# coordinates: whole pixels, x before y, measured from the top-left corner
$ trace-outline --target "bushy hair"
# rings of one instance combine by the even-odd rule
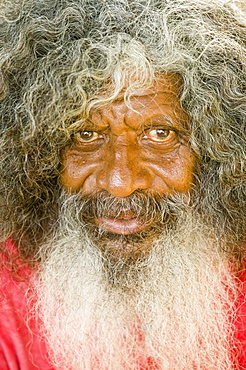
[[[28,256],[32,249],[48,232],[55,213],[57,198],[60,192],[59,177],[62,150],[71,141],[71,135],[92,107],[112,101],[125,86],[127,97],[143,86],[149,86],[160,73],[178,73],[182,78],[181,103],[191,118],[191,133],[190,144],[197,157],[197,177],[198,185],[193,194],[198,209],[211,223],[218,224],[218,229],[230,234],[230,252],[238,252],[242,248],[246,221],[245,163],[246,147],[246,27],[240,13],[221,0],[3,0],[0,6],[0,192],[0,220],[3,238],[13,235]]]

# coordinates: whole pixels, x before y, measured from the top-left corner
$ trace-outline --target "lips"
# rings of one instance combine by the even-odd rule
[[[95,223],[99,226],[110,232],[117,234],[126,235],[137,233],[144,230],[147,226],[139,221],[137,218],[129,219],[122,219],[102,218],[95,218]]]
[[[99,217],[94,219],[95,223],[99,226],[110,232],[117,234],[126,235],[137,233],[142,231],[146,229],[147,225],[144,223],[138,218],[137,218],[135,214],[128,210],[124,210],[119,213],[120,214],[115,215],[111,215],[106,217]]]

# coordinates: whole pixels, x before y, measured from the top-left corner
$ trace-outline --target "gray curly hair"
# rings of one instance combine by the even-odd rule
[[[62,150],[70,142],[72,134],[92,107],[111,102],[124,87],[126,98],[139,88],[150,85],[160,73],[174,73],[181,75],[182,85],[180,99],[183,107],[191,118],[190,144],[197,157],[197,177],[199,185],[192,195],[197,208],[207,221],[218,225],[218,231],[229,234],[228,250],[237,258],[242,255],[242,248],[246,223],[245,161],[246,149],[246,26],[243,22],[241,13],[222,0],[13,0],[4,0],[0,6],[0,164],[0,204],[1,208],[0,217],[3,239],[11,235],[15,237],[26,256],[30,255],[33,247],[43,239],[55,217],[57,199],[61,189],[59,178]]]

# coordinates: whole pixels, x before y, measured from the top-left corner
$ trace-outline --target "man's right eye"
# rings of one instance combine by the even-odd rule
[[[88,130],[81,130],[83,131],[79,131],[73,135],[74,139],[79,142],[84,143],[92,142],[98,139],[99,138],[99,134],[97,132]]]

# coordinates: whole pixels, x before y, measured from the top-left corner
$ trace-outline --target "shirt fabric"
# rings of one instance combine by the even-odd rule
[[[54,368],[49,364],[47,350],[45,342],[39,332],[37,320],[30,314],[33,306],[32,296],[30,292],[29,284],[32,273],[29,267],[21,265],[18,270],[18,254],[14,245],[11,241],[6,241],[6,249],[10,251],[15,263],[11,265],[3,255],[2,258],[5,262],[0,275],[1,288],[0,295],[0,370],[54,370]],[[241,272],[239,278],[242,283],[242,289],[237,304],[237,316],[235,342],[240,342],[240,350],[236,352],[239,359],[240,369],[246,369],[246,277],[246,272]],[[150,361],[141,370],[150,370],[157,367]],[[11,271],[15,265],[15,272]]]

